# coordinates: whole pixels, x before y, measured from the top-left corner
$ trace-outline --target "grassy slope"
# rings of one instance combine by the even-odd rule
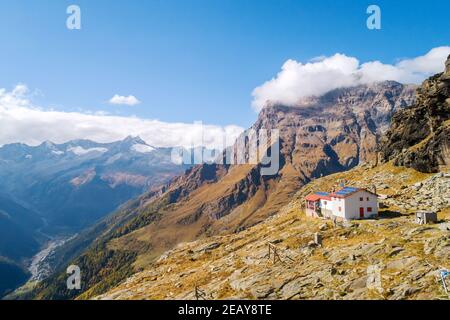
[[[251,226],[274,214],[285,204],[298,188],[298,179],[286,165],[278,181],[270,181],[263,187],[258,188],[255,194],[241,203],[234,203],[234,207],[229,214],[219,220],[211,218],[207,212],[209,203],[216,205],[239,196],[238,190],[255,166],[242,165],[233,167],[224,177],[215,182],[205,184],[196,189],[188,196],[173,204],[164,196],[153,201],[145,201],[144,197],[130,208],[111,216],[111,221],[100,228],[102,234],[87,251],[70,263],[80,265],[81,270],[88,270],[82,292],[70,292],[65,289],[65,277],[64,266],[60,266],[60,272],[37,287],[34,298],[43,299],[52,299],[75,298],[81,293],[80,298],[88,298],[103,292],[116,284],[131,273],[138,271],[152,263],[160,254],[182,242],[192,241],[196,239],[213,235],[230,233],[244,226]],[[77,247],[79,239],[74,241],[73,248]],[[66,257],[74,256],[73,252],[66,253]],[[123,264],[110,264],[121,260]],[[88,233],[84,238],[91,238]],[[95,275],[90,270],[96,270]]]
[[[436,226],[417,228],[408,212],[398,213],[397,208],[386,208],[381,212],[383,219],[354,222],[351,228],[333,227],[326,221],[327,229],[321,232],[324,238],[324,245],[305,255],[304,251],[313,234],[323,228],[324,220],[305,218],[301,206],[303,197],[312,191],[329,190],[341,181],[354,185],[375,181],[382,175],[384,183],[390,186],[382,192],[393,195],[405,185],[413,184],[432,176],[409,169],[394,167],[389,163],[373,168],[364,166],[345,172],[317,179],[301,189],[287,206],[283,208],[277,216],[238,234],[210,238],[181,245],[165,254],[162,259],[144,271],[135,275],[102,297],[117,299],[151,299],[192,298],[193,287],[198,284],[214,299],[234,298],[261,298],[266,289],[270,298],[290,298],[286,283],[293,279],[298,279],[298,293],[291,298],[351,299],[358,298],[370,299],[399,298],[417,299],[444,298],[441,286],[436,280],[435,271],[440,267],[450,268],[449,260],[432,253],[440,249],[449,256],[448,245],[450,240],[444,231],[440,231]],[[383,293],[358,287],[358,282],[365,277],[368,264],[379,264],[383,266]],[[274,241],[293,259],[295,263],[273,264],[266,259],[267,241]],[[450,219],[448,207],[439,213],[440,220]],[[220,246],[210,251],[201,249],[214,242]],[[316,275],[321,286],[307,280]],[[393,250],[399,247],[403,249],[399,254],[392,254]],[[406,261],[404,266],[397,268],[398,261]],[[428,241],[431,245],[431,253],[426,251]],[[356,254],[355,260],[349,260],[348,255]],[[236,289],[236,279],[241,281],[240,288]],[[334,276],[330,275],[331,267],[336,269]],[[337,265],[339,259],[344,261]]]

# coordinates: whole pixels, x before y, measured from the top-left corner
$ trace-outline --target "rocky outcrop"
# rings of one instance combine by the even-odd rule
[[[437,212],[446,208],[450,207],[450,173],[445,173],[438,173],[423,181],[415,183],[415,184],[398,191],[395,197],[389,198],[384,201],[388,204],[406,210],[413,211],[418,211],[423,210]]]
[[[392,207],[405,212],[429,211],[438,212],[450,207],[450,172],[446,173],[442,172],[434,174],[429,174],[425,175],[423,180],[417,182],[413,180],[411,181],[407,178],[410,176],[406,173],[398,173],[394,174],[386,171],[381,171],[373,176],[366,176],[357,181],[355,185],[363,188],[369,186],[375,187],[378,194],[382,195],[383,200],[380,200],[381,207]],[[397,179],[400,183],[396,186],[388,185],[386,181]]]
[[[444,168],[450,164],[450,125],[449,121],[450,117],[450,55],[446,63],[446,68],[444,73],[435,75],[424,81],[422,85],[417,91],[417,96],[416,103],[404,110],[400,110],[393,116],[391,126],[384,139],[381,146],[382,160],[387,161],[393,159],[396,165],[410,167],[423,172],[436,172]]]

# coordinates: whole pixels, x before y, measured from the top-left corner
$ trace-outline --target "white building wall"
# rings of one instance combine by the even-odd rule
[[[367,217],[369,217],[373,215],[378,215],[378,196],[371,193],[365,192],[369,198],[369,200],[367,203],[367,207],[371,207],[372,208],[372,212],[371,213],[367,213]]]
[[[378,214],[378,205],[377,196],[370,193],[366,191],[359,191],[345,198],[345,218],[350,220],[353,219],[360,219],[360,208],[364,208],[364,219]],[[372,212],[368,212],[368,207],[372,208]],[[364,201],[359,201],[361,197]]]
[[[321,204],[321,208],[327,209],[328,210],[332,210],[332,202],[330,200],[326,200],[322,199],[320,200]]]
[[[322,214],[327,217],[331,217],[333,214],[333,204],[331,200],[329,200],[321,199],[320,201],[321,211],[322,209]]]
[[[346,204],[344,200],[339,198],[332,198],[332,200],[330,204],[330,208],[335,216],[345,219],[345,216]],[[340,206],[341,210],[339,212],[339,208]]]

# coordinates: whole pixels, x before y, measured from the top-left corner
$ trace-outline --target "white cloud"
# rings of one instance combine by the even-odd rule
[[[141,103],[135,96],[131,95],[127,96],[123,96],[116,94],[109,100],[109,103],[115,105],[122,105],[133,106],[137,105]]]
[[[280,72],[271,80],[254,89],[252,106],[258,112],[269,102],[290,105],[296,105],[301,98],[314,95],[320,95],[337,88],[353,86],[388,80],[392,80],[404,83],[419,83],[431,75],[444,70],[444,63],[450,52],[449,45],[432,49],[425,55],[410,59],[404,59],[394,64],[384,64],[379,61],[366,62],[361,64],[357,58],[338,53],[330,57],[319,56],[304,64],[291,59],[284,63]]]
[[[99,142],[110,142],[123,139],[128,136],[139,136],[150,145],[157,147],[166,147],[181,146],[186,147],[203,145],[207,147],[222,148],[224,136],[227,145],[231,145],[239,134],[243,131],[243,128],[234,125],[224,126],[209,125],[198,123],[172,123],[143,118],[107,115],[99,113],[91,114],[79,112],[62,112],[35,106],[27,95],[29,90],[23,84],[10,91],[0,88],[0,145],[19,142],[36,145],[48,140],[57,143],[61,143],[76,139],[88,139]],[[202,132],[204,138],[201,140]]]

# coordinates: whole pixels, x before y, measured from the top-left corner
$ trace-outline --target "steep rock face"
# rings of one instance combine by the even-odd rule
[[[321,97],[308,98],[297,107],[291,108],[280,106],[273,106],[264,109],[254,127],[257,130],[261,128],[272,128],[280,130],[281,146],[281,153],[287,163],[291,163],[302,179],[307,180],[351,168],[357,165],[374,159],[376,147],[379,139],[388,127],[392,114],[396,111],[413,103],[414,86],[402,85],[395,82],[388,81],[368,86],[362,86],[334,90]]]
[[[450,55],[446,62],[446,69],[444,73],[438,74],[427,79],[417,91],[417,100],[415,104],[410,107],[403,110],[399,110],[393,117],[391,127],[387,133],[381,147],[382,156],[383,160],[387,161],[393,159],[396,165],[410,167],[423,172],[436,172],[444,168],[450,164],[450,143],[449,139],[450,133]]]

